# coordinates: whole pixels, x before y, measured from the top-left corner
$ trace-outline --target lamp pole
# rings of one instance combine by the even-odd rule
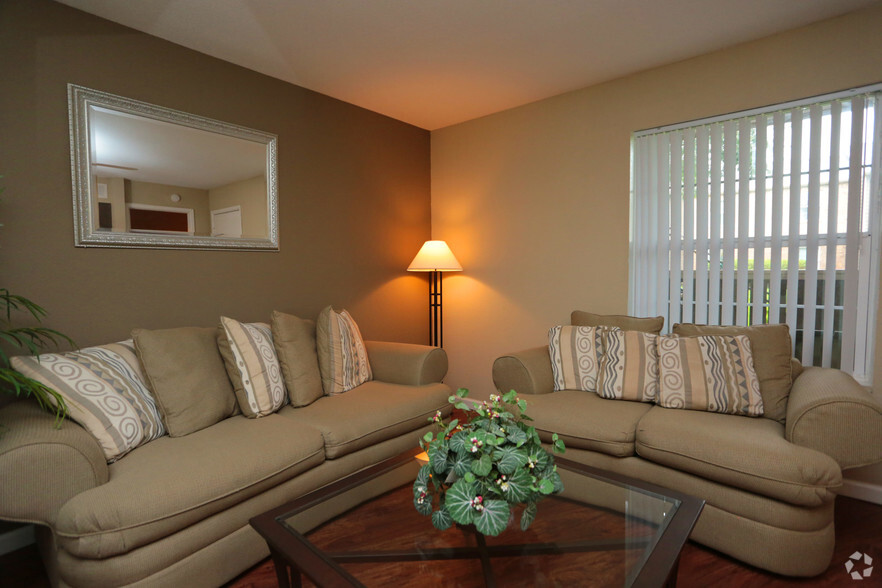
[[[419,271],[430,272],[429,281],[429,344],[438,347],[443,347],[442,329],[443,325],[442,289],[442,271],[463,271],[461,266],[444,241],[431,240],[426,241],[409,266],[407,271]]]

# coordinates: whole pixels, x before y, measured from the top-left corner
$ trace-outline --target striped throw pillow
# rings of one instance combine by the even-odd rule
[[[322,311],[316,321],[316,345],[324,393],[328,395],[339,394],[352,389],[372,379],[372,373],[364,343],[359,328],[350,314],[345,310],[337,311],[329,306]]]
[[[604,398],[646,402],[654,402],[658,394],[659,382],[659,370],[657,344],[658,335],[640,331],[625,331],[618,329],[612,329],[604,334],[604,351],[601,366],[598,394]]]
[[[573,326],[554,326],[549,331],[549,350],[554,380],[554,390],[579,390],[596,392],[600,361],[602,356],[601,327]]]
[[[660,380],[658,404],[664,407],[700,410],[748,416],[760,416],[764,413],[758,378],[755,371],[750,342],[746,335],[708,335],[693,337],[661,336],[658,341]]]
[[[66,401],[70,417],[94,436],[99,443],[108,462],[114,462],[136,447],[167,434],[158,409],[146,384],[132,340],[86,348],[73,352],[44,354],[37,356],[20,356],[11,358],[12,368],[58,392]]]
[[[287,396],[280,366],[272,338],[270,325],[263,323],[243,323],[227,317],[221,317],[221,327],[230,351],[219,336],[219,347],[232,382],[241,411],[247,418],[256,418],[268,415],[276,411],[286,403]]]

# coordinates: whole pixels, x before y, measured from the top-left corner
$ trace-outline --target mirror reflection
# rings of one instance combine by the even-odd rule
[[[275,137],[268,134],[71,85],[70,97],[77,245],[90,246],[278,249],[275,172]]]

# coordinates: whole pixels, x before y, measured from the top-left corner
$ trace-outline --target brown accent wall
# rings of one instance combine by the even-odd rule
[[[0,286],[34,299],[51,312],[45,324],[71,334],[81,347],[128,338],[131,329],[216,324],[221,314],[248,321],[268,321],[273,309],[313,318],[328,303],[350,309],[366,338],[412,342],[427,341],[426,280],[404,270],[430,232],[429,132],[184,48],[47,0],[4,0],[0,5],[0,154],[0,224]],[[280,252],[240,252],[74,248],[67,101],[67,82],[257,129],[279,135]]]

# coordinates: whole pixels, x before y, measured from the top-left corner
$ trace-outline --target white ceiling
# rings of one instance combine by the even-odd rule
[[[640,71],[773,34],[876,4],[880,0],[126,0],[58,0],[63,3],[184,46],[415,125],[432,130]]]

